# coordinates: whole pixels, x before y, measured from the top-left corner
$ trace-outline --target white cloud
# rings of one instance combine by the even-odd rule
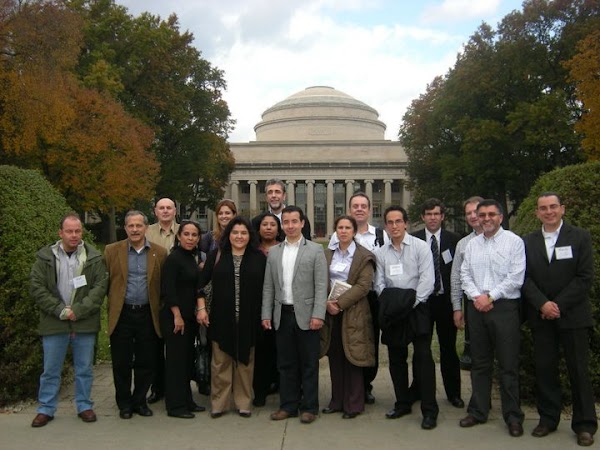
[[[427,6],[423,12],[421,18],[424,23],[442,23],[450,21],[462,21],[476,18],[480,18],[492,15],[496,12],[502,0],[445,0],[437,4]]]

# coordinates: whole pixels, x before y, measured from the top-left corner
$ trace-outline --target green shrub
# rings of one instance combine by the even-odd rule
[[[541,224],[535,216],[535,210],[538,196],[543,192],[552,191],[560,195],[562,201],[566,208],[565,220],[572,224],[589,230],[593,240],[595,277],[590,296],[596,324],[592,330],[590,360],[590,369],[596,400],[600,399],[600,309],[599,305],[600,295],[600,222],[597,217],[600,212],[600,162],[570,166],[552,171],[539,178],[532,188],[528,196],[521,204],[513,230],[523,236],[539,228]],[[523,398],[533,399],[535,384],[532,350],[532,341],[529,329],[525,328],[524,332],[523,349],[521,353],[521,382]],[[563,386],[568,387],[568,380],[566,368],[563,360],[561,371]],[[570,400],[567,387],[562,391],[566,402]]]
[[[29,282],[30,272],[37,250],[41,247],[57,240],[60,219],[69,209],[65,200],[37,171],[25,170],[10,166],[0,166],[0,405],[26,398],[35,397],[42,368],[42,353],[37,332],[38,314],[34,301],[29,296]]]

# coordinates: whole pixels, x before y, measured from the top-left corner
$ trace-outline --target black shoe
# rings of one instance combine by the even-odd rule
[[[149,404],[153,404],[158,402],[164,398],[164,394],[158,391],[154,391],[153,390],[147,399],[147,401]]]
[[[331,414],[341,412],[343,412],[339,409],[338,409],[327,407],[328,408],[323,408],[322,411],[323,414]]]
[[[385,413],[386,418],[391,419],[396,419],[406,415],[411,414],[411,410],[401,410],[394,408]]]
[[[240,417],[246,418],[250,418],[251,416],[251,412],[249,411],[239,411],[238,413]]]
[[[539,423],[534,429],[532,432],[532,436],[537,437],[544,437],[548,435],[549,433],[553,432],[557,429],[555,428],[551,428],[548,426],[541,423]]]
[[[121,409],[119,413],[119,417],[122,419],[131,419],[133,414],[131,409]]]
[[[205,407],[194,403],[188,407],[188,410],[191,412],[203,412],[207,409]]]
[[[421,426],[422,429],[427,430],[431,430],[437,427],[437,419],[431,416],[425,416],[422,421]]]
[[[343,419],[353,419],[359,415],[361,413],[357,412],[344,412],[342,416]]]
[[[266,402],[266,398],[262,396],[258,397],[255,397],[253,401],[253,406],[257,407],[261,407],[265,406]]]
[[[196,416],[194,414],[188,411],[170,411],[167,413],[169,417],[187,419],[192,419]]]
[[[133,408],[133,412],[139,415],[144,417],[148,417],[153,416],[153,412],[149,407],[145,405],[141,405]]]
[[[463,400],[459,397],[456,397],[449,399],[449,402],[456,408],[464,408],[465,405]]]
[[[512,423],[508,424],[508,428],[510,436],[515,437],[519,437],[523,435],[523,429],[522,425],[518,422],[510,422]]]
[[[375,398],[371,391],[367,391],[365,394],[365,403],[368,404],[374,404],[375,402]]]
[[[214,419],[222,417],[224,413],[222,412],[211,412],[210,416]]]

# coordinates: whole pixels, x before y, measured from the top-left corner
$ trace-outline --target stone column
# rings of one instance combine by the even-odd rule
[[[314,190],[315,180],[306,180],[306,190],[307,202],[306,215],[311,224],[311,232],[314,232],[314,228],[315,224],[314,219]]]
[[[237,180],[233,180],[229,183],[231,194],[231,200],[235,203],[237,208],[240,209],[239,196],[239,181]]]
[[[369,220],[369,222],[371,222],[372,216],[373,194],[373,186],[374,180],[372,179],[366,179],[364,180],[365,186],[365,193],[368,197],[371,204],[371,210]]]
[[[334,213],[334,188],[335,180],[325,180],[327,192],[326,193],[327,206],[326,219],[326,235],[333,235]]]
[[[408,184],[408,180],[404,180],[403,182],[402,191],[402,202],[403,202],[402,206],[407,210],[408,210],[411,202],[411,196],[410,191],[409,191],[407,186]]]
[[[255,215],[258,211],[257,192],[257,187],[258,181],[254,180],[249,180],[248,183],[250,186],[250,207],[249,205],[251,215]]]
[[[388,179],[384,179],[383,181],[385,186],[384,187],[384,207],[386,207],[390,205],[392,200],[392,195],[391,184],[392,184],[394,180]]]
[[[345,180],[346,188],[346,195],[345,206],[346,204],[347,206],[351,196],[353,195],[354,191],[354,186],[355,180]]]
[[[287,187],[286,190],[286,204],[293,205],[295,205],[295,188],[296,180],[286,180]]]

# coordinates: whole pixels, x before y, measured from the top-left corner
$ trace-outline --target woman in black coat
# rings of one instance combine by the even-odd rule
[[[246,218],[238,216],[231,220],[225,229],[218,250],[209,253],[202,275],[202,286],[212,281],[212,301],[209,315],[204,307],[204,299],[200,297],[197,318],[199,323],[208,327],[208,334],[212,342],[211,381],[211,417],[217,418],[230,408],[232,398],[239,415],[243,417],[250,417],[251,413],[253,371],[254,367],[254,351],[262,301],[262,291],[266,259],[263,253],[258,250],[254,231]]]

